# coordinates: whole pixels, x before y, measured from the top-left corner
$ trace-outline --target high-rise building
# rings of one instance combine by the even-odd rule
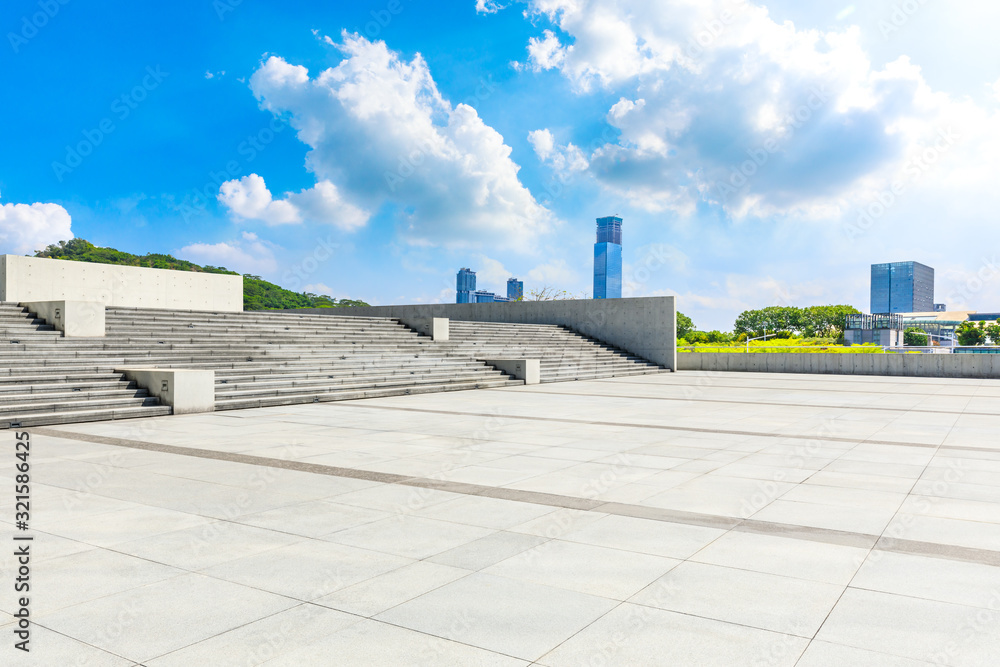
[[[519,297],[523,291],[523,283],[512,278],[508,282],[508,296],[504,297],[485,290],[477,290],[476,272],[468,268],[461,268],[457,275],[456,288],[456,303],[481,303],[504,302],[517,300],[511,297],[512,284],[516,284]]]
[[[904,262],[884,263],[871,265],[871,299],[870,308],[872,314],[927,312],[934,312],[934,269],[917,262]]]
[[[523,282],[512,277],[507,280],[507,298],[512,301],[515,301],[523,298]]]
[[[457,275],[456,303],[472,303],[476,302],[474,295],[476,291],[476,273],[468,268],[461,268]]]
[[[594,286],[593,299],[621,298],[622,292],[622,236],[621,231],[622,219],[616,216],[597,218],[597,237],[594,249]]]

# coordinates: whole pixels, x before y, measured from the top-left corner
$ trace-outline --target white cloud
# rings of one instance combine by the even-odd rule
[[[257,220],[273,225],[300,223],[305,220],[330,224],[348,231],[364,226],[370,216],[367,212],[344,201],[335,185],[328,181],[321,181],[311,188],[295,193],[287,193],[285,199],[275,200],[266,186],[264,179],[255,173],[239,179],[225,182],[220,187],[219,200],[236,219]]]
[[[496,13],[507,7],[510,3],[502,3],[495,0],[476,0],[476,11],[479,13],[484,13],[491,14]]]
[[[333,296],[333,289],[324,283],[315,283],[306,285],[302,288],[302,292],[311,293],[323,296]]]
[[[542,39],[533,37],[529,39],[528,50],[529,58],[528,60],[534,70],[539,71],[551,69],[558,67],[566,60],[566,50],[561,44],[557,36],[551,30],[545,30]]]
[[[542,129],[529,132],[528,140],[541,161],[550,165],[557,171],[565,173],[587,170],[588,162],[582,151],[576,146],[571,143],[561,146],[556,146],[554,137],[550,130]]]
[[[565,290],[572,292],[574,286],[583,284],[583,279],[578,271],[571,267],[564,259],[555,259],[536,266],[528,271],[525,288],[526,292],[546,287],[550,287],[558,291]]]
[[[511,151],[501,135],[482,121],[475,109],[465,104],[453,105],[442,97],[421,55],[406,62],[382,43],[345,33],[338,47],[346,57],[340,64],[311,78],[306,68],[291,64],[273,55],[251,76],[251,88],[263,108],[278,114],[288,114],[300,140],[310,146],[306,164],[320,182],[335,184],[350,200],[371,211],[388,204],[397,210],[401,237],[416,245],[468,246],[486,243],[514,248],[530,248],[532,241],[555,225],[551,213],[538,203],[518,179],[519,166],[510,159]]]
[[[826,32],[775,22],[763,6],[727,0],[673,0],[655,3],[637,3],[620,0],[530,0],[526,16],[553,24],[528,41],[529,60],[536,69],[558,69],[580,93],[597,87],[631,92],[609,108],[606,121],[620,132],[620,137],[581,157],[594,177],[615,196],[626,197],[638,208],[692,215],[702,202],[721,207],[733,218],[786,216],[833,220],[866,204],[908,173],[914,159],[933,149],[941,133],[951,127],[968,140],[941,161],[939,181],[968,186],[1000,168],[1000,119],[996,112],[931,89],[919,69],[904,56],[880,69],[874,68],[862,46],[857,26]],[[535,151],[551,164],[560,150],[550,136],[539,136]]]
[[[74,237],[71,227],[71,216],[61,205],[49,203],[15,204],[0,204],[0,252],[16,254],[31,254],[61,240],[69,240]]]
[[[259,275],[273,274],[278,267],[271,245],[259,239],[256,234],[244,231],[240,240],[212,244],[202,243],[194,243],[180,249],[177,253],[179,257],[202,264],[223,267],[243,273]]]

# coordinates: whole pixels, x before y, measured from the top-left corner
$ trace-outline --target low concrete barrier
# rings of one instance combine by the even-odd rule
[[[484,359],[486,363],[512,376],[516,379],[520,379],[524,380],[526,385],[540,384],[540,359]]]
[[[449,341],[450,335],[450,328],[448,318],[426,317],[418,317],[416,318],[400,318],[400,321],[405,325],[423,335],[430,336],[432,340],[436,342],[443,341]]]
[[[107,306],[174,309],[223,312],[241,312],[243,308],[243,276],[146,268],[0,254],[0,302],[79,301],[99,302]]]
[[[678,354],[678,370],[792,373],[967,378],[1000,378],[1000,354],[949,354],[797,353],[705,353],[693,352]]]
[[[52,325],[66,337],[104,337],[106,330],[105,314],[106,310],[105,305],[101,303],[82,301],[62,301],[53,301],[22,302],[18,305],[26,308],[37,317]]]
[[[307,309],[296,309],[290,312],[304,312],[336,316],[386,317],[399,319],[404,322],[416,318],[446,318],[457,321],[470,321],[560,325],[623,350],[671,370],[677,370],[675,297],[642,297],[638,298],[502,302],[467,304],[436,304]]]
[[[115,370],[149,391],[150,394],[159,398],[164,405],[172,406],[174,415],[183,414],[209,412],[215,411],[215,373],[211,370],[165,369],[155,368],[123,368]]]

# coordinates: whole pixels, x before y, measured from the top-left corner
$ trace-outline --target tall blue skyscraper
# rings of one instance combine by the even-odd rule
[[[871,265],[871,301],[870,306],[872,314],[926,312],[934,312],[934,269],[919,263],[910,261],[906,262],[884,263]]]
[[[622,219],[616,216],[597,218],[597,237],[594,249],[594,286],[593,299],[622,298]]]
[[[523,282],[511,277],[507,282],[507,298],[512,301],[514,301],[523,298]]]
[[[468,268],[461,268],[457,275],[456,303],[475,303],[476,299],[474,295],[476,291],[476,273]]]

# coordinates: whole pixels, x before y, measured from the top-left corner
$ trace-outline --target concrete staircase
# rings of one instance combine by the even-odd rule
[[[0,428],[23,427],[52,424],[166,415],[172,410],[125,378],[98,358],[78,358],[66,355],[71,353],[60,333],[16,304],[0,303]]]
[[[516,385],[523,384],[481,361],[490,358],[541,358],[543,382],[658,372],[658,367],[558,326],[451,322],[451,342],[434,342],[392,319],[276,312],[214,313],[126,308],[107,308],[107,335],[103,338],[66,338],[16,304],[0,304],[0,428],[164,415],[172,410],[114,371],[127,366],[215,370],[217,409],[235,409]]]
[[[659,366],[558,325],[547,325],[452,321],[450,323],[450,342],[435,344],[456,353],[483,359],[496,358],[540,358],[541,372],[541,383],[638,375],[662,372]]]

